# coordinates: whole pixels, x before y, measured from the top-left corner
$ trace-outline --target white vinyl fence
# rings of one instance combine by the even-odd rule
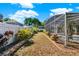
[[[18,30],[22,29],[22,26],[10,24],[2,23],[0,23],[0,34],[2,34],[6,32],[4,31],[9,31],[9,30],[14,32],[14,35]]]

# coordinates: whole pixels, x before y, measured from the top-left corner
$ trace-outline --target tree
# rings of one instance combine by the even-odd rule
[[[33,18],[33,22],[34,26],[38,27],[39,25],[40,27],[41,23],[37,18]]]
[[[44,26],[45,24],[45,22],[41,22],[41,26]]]
[[[32,23],[33,19],[31,18],[25,18],[24,23],[26,25],[32,25]]]
[[[3,20],[3,15],[1,13],[0,15],[0,22],[3,22],[2,18]]]
[[[9,18],[4,18],[4,21],[9,21],[11,19]]]
[[[24,23],[26,25],[32,25],[36,26],[36,27],[41,25],[41,22],[36,18],[25,18]]]

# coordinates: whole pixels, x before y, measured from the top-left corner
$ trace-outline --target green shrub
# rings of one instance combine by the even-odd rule
[[[36,27],[32,27],[32,31],[34,34],[38,32],[38,28]]]
[[[48,35],[48,33],[44,28],[43,33],[46,33],[44,34]]]
[[[19,31],[16,36],[17,39],[22,40],[30,38],[32,35],[32,31],[29,29],[23,29]]]

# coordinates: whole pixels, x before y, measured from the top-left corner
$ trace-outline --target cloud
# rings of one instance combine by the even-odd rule
[[[20,4],[22,8],[33,8],[33,5],[30,3],[18,3]]]
[[[33,5],[31,1],[29,0],[0,0],[0,4],[1,2],[4,3],[10,3],[15,4],[19,3],[22,8],[33,8]]]
[[[51,13],[50,12],[50,16],[53,16],[55,14]]]
[[[59,14],[63,14],[67,12],[70,12],[74,9],[68,8],[55,8],[57,9],[53,9],[49,10],[51,11],[50,15],[53,14],[51,15],[56,14],[54,15]]]
[[[14,13],[15,14],[9,15],[11,19],[14,19],[21,23],[23,23],[25,17],[26,18],[39,16],[39,14],[32,10],[19,10]]]
[[[15,4],[19,3],[19,5],[23,8],[33,8],[33,4],[28,0],[13,0],[17,3],[13,3]]]

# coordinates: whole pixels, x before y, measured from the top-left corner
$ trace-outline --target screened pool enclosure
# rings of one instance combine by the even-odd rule
[[[65,44],[66,46],[67,42],[68,41],[79,42],[79,13],[64,13],[66,14],[61,14],[55,15],[51,17],[46,21],[45,28],[48,32],[53,33],[59,34],[58,35]]]

